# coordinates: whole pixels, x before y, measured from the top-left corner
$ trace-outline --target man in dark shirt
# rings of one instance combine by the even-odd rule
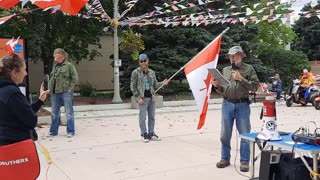
[[[282,91],[282,82],[278,73],[276,73],[272,79],[272,83],[271,81],[272,84],[271,88],[268,90],[271,92],[276,92],[277,94],[277,95],[276,99],[279,100],[280,100]]]

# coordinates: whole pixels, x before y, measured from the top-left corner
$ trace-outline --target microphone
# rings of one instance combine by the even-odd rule
[[[236,66],[235,63],[231,63],[231,66],[233,70],[236,70]]]

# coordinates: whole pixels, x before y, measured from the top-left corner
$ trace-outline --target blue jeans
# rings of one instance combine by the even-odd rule
[[[51,103],[52,123],[50,129],[50,134],[55,135],[59,134],[58,133],[59,125],[60,113],[60,109],[63,104],[64,106],[66,111],[67,121],[67,133],[70,134],[74,134],[75,132],[74,118],[73,101],[73,92],[64,92],[66,93],[52,94],[51,99]]]
[[[310,98],[309,97],[310,91],[310,86],[309,86],[305,88],[307,89],[306,90],[304,95],[304,99]]]
[[[223,100],[222,107],[222,114],[221,129],[220,140],[222,144],[221,153],[221,159],[225,160],[230,161],[231,156],[230,153],[231,148],[230,141],[231,140],[234,121],[235,121],[237,129],[239,133],[239,134],[250,133],[251,129],[250,118],[250,108],[249,103],[243,102],[245,103],[232,103],[225,100]],[[250,158],[250,151],[249,142],[246,140],[241,139],[240,148],[240,162],[249,162]]]
[[[277,99],[278,100],[282,99],[281,98],[282,89],[280,88],[276,89],[270,88],[269,91],[272,92],[276,92],[277,94],[276,100]]]
[[[152,98],[145,98],[144,101],[145,103],[141,105],[139,103],[139,125],[141,133],[141,135],[145,133],[154,133],[155,121],[155,102],[153,102]],[[146,125],[146,117],[148,113],[148,130],[147,132]]]

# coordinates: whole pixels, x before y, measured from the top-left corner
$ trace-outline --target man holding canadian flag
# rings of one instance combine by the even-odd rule
[[[235,46],[230,49],[227,55],[232,65],[224,68],[222,73],[225,78],[230,81],[230,84],[224,85],[220,85],[219,81],[214,79],[209,72],[208,69],[216,68],[219,56],[222,33],[185,66],[185,73],[194,96],[199,110],[200,116],[198,126],[199,130],[204,124],[207,112],[212,86],[213,85],[217,92],[223,95],[224,99],[222,105],[221,133],[220,138],[222,144],[221,153],[221,160],[215,165],[219,168],[223,168],[230,165],[230,152],[231,148],[230,143],[234,121],[240,134],[246,133],[250,133],[251,129],[250,118],[250,108],[249,91],[255,92],[258,87],[259,80],[255,71],[252,66],[243,63],[242,58],[245,57],[245,54],[240,46]],[[240,171],[247,172],[249,171],[249,167],[250,153],[249,144],[246,140],[241,140],[240,153]]]
[[[222,36],[229,28],[227,28],[207,46],[171,77],[168,79],[170,80],[179,72],[184,69],[188,81],[198,107],[199,113],[199,118],[198,129],[202,128],[204,124],[207,112],[212,86],[213,85],[217,92],[223,95],[222,110],[221,131],[220,140],[222,144],[221,153],[221,160],[215,165],[219,168],[224,168],[230,165],[230,152],[231,148],[230,143],[234,121],[236,124],[239,134],[250,133],[251,129],[250,118],[250,108],[249,91],[256,92],[259,84],[259,80],[255,71],[251,65],[243,63],[242,58],[246,56],[241,47],[239,46],[235,46],[230,49],[226,57],[230,59],[231,66],[228,66],[223,69],[222,74],[230,83],[223,85],[210,74],[208,69],[215,69],[218,61]],[[249,143],[245,140],[241,140],[240,151],[240,171],[247,172],[249,171],[249,166],[250,154]],[[154,91],[157,92],[161,87]]]

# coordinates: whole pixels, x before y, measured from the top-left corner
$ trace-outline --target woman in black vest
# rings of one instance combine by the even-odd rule
[[[24,79],[27,74],[25,61],[16,54],[14,54],[5,57],[1,60],[0,58],[0,146],[10,144],[32,138],[32,139],[37,140],[37,135],[34,129],[37,123],[37,117],[36,112],[39,110],[47,96],[48,92],[43,90],[43,86],[41,86],[39,100],[31,105],[26,98],[19,89],[18,84],[22,83]]]

